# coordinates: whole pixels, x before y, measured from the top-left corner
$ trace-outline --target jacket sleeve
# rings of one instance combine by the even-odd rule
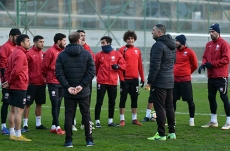
[[[120,81],[124,81],[124,73],[123,73],[125,70],[124,71],[118,70],[118,74],[119,78]],[[122,55],[123,59],[124,58],[122,52],[123,52],[121,48],[117,51]],[[123,60],[125,61],[125,59]],[[126,63],[127,62],[125,62],[125,63]]]
[[[96,54],[95,58],[94,62],[95,61],[96,75],[97,77],[99,66],[99,56],[100,52]]]
[[[151,50],[150,65],[149,73],[148,78],[148,82],[146,83],[150,84],[155,81],[155,79],[159,71],[161,64],[161,59],[163,55],[163,48],[164,47],[160,46],[160,44],[156,42],[152,47]]]
[[[7,63],[7,57],[8,59],[7,51],[4,46],[2,48],[1,46],[0,53],[0,68],[5,68]]]
[[[213,67],[221,67],[227,64],[229,64],[230,56],[230,48],[228,43],[227,42],[223,42],[225,43],[222,43],[221,50],[219,51],[222,51],[221,56],[220,58],[222,59],[212,61],[211,63]]]
[[[85,77],[83,78],[80,84],[83,88],[88,85],[89,85],[89,84],[92,80],[94,77],[96,72],[95,65],[94,61],[91,55],[90,54],[89,52],[87,58],[88,58],[87,63],[87,69]]]
[[[63,64],[61,60],[62,55],[60,54],[57,59],[56,62],[55,73],[56,77],[62,86],[64,88],[68,89],[70,86],[68,81],[66,80],[63,69]]]
[[[121,70],[123,72],[126,68],[126,63],[122,55],[118,52],[117,55],[118,53],[118,63],[116,64],[118,64],[120,68],[118,69]]]
[[[47,72],[51,63],[52,59],[52,55],[51,51],[47,50],[47,51],[44,55],[43,61],[42,62],[42,66],[41,67],[43,76],[46,78]]]
[[[207,62],[208,52],[208,44],[206,44],[206,46],[202,59],[202,65],[206,63]]]
[[[191,75],[198,67],[198,61],[196,55],[192,49],[189,57],[190,57],[189,60],[190,58],[191,71]]]
[[[12,85],[10,84],[14,83],[15,79],[19,76],[19,74],[23,69],[23,65],[22,61],[25,59],[23,55],[19,55],[12,61],[14,61],[13,63],[13,67],[12,71],[8,71],[10,72],[8,80],[9,85]]]
[[[143,66],[142,62],[142,58],[141,51],[139,51],[140,55],[139,56],[138,64],[138,68],[141,79],[141,81],[145,81],[144,74]]]

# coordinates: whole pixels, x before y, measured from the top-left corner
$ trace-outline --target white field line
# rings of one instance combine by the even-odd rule
[[[212,114],[202,113],[195,113],[195,115],[204,116],[209,116]],[[190,113],[180,112],[175,112],[176,114],[183,115],[187,115]],[[51,106],[44,106],[44,105],[41,107],[47,108],[51,108]],[[144,110],[138,110],[138,112],[147,112]],[[220,114],[216,114],[219,116],[225,116],[227,115]],[[107,110],[109,109],[101,108],[101,110]],[[90,110],[94,110],[96,108],[90,108]],[[125,110],[130,112],[132,111],[130,110]],[[66,107],[62,107],[60,108],[64,108]],[[117,110],[119,109],[114,109]]]

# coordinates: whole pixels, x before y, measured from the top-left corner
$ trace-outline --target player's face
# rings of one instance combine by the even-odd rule
[[[178,40],[176,40],[176,48],[179,49],[182,47],[182,46]]]
[[[80,34],[81,42],[82,40],[81,44],[84,45],[86,43],[85,40],[85,33],[83,32],[78,33]]]
[[[21,42],[21,46],[25,48],[27,51],[30,47],[30,40],[27,38],[25,38],[24,42]]]
[[[110,44],[111,43],[107,43],[106,39],[102,39],[104,40],[101,40],[101,46],[105,46]]]
[[[214,40],[218,39],[219,35],[220,34],[213,30],[210,30],[209,34],[210,34],[211,39]]]
[[[63,49],[65,48],[66,44],[66,38],[61,39],[63,40],[58,40],[58,46]]]
[[[34,42],[34,46],[40,49],[42,49],[44,46],[44,39],[40,39],[36,42]]]
[[[157,28],[156,26],[155,26],[152,31],[152,36],[155,41],[159,36],[159,32],[160,32]]]
[[[134,37],[128,37],[126,40],[127,45],[132,45],[130,46],[134,45],[135,39],[134,41]]]

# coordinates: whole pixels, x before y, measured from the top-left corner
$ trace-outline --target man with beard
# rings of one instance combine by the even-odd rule
[[[42,36],[38,35],[33,38],[34,46],[26,53],[28,64],[29,85],[28,87],[26,101],[26,105],[24,113],[23,126],[23,127],[27,132],[28,130],[28,120],[30,107],[33,103],[35,100],[36,104],[35,110],[36,120],[36,129],[48,129],[42,125],[41,122],[41,116],[42,104],[45,104],[46,100],[46,90],[45,79],[43,75],[42,76],[41,66],[43,58],[44,52],[42,49],[44,45],[44,39]]]
[[[9,139],[11,140],[18,141],[25,141],[27,142],[32,140],[28,139],[21,135],[21,122],[22,114],[24,110],[24,107],[26,103],[26,93],[29,79],[28,78],[28,64],[26,56],[26,53],[30,46],[30,43],[28,35],[22,34],[17,37],[16,42],[17,45],[15,49],[11,54],[8,59],[4,78],[5,78],[6,82],[3,83],[2,87],[5,88],[9,88],[9,95],[11,96],[10,101],[10,112],[8,117],[10,130],[10,135]]]
[[[186,38],[184,35],[180,35],[175,38],[176,40],[176,45],[177,49],[176,54],[176,62],[174,66],[174,82],[173,95],[173,99],[174,111],[176,111],[176,103],[178,99],[179,101],[181,96],[183,101],[187,101],[188,105],[190,118],[189,122],[189,126],[195,126],[194,122],[195,106],[193,99],[192,85],[191,82],[191,74],[197,69],[198,65],[198,61],[196,55],[193,50],[187,47],[186,46]]]
[[[42,63],[42,73],[45,78],[46,78],[46,82],[48,85],[48,89],[52,107],[52,118],[53,116],[52,126],[50,131],[51,133],[55,133],[59,135],[64,135],[65,133],[66,132],[62,130],[59,124],[59,116],[61,103],[63,96],[63,92],[62,87],[57,79],[55,75],[55,70],[56,60],[60,52],[65,48],[66,42],[66,35],[65,35],[61,33],[57,33],[54,37],[54,45],[47,50],[44,56]]]
[[[175,51],[176,46],[175,42],[169,34],[166,35],[166,28],[163,24],[158,24],[154,26],[152,32],[153,38],[156,42],[153,45],[151,49],[150,62],[150,66],[148,78],[148,83],[145,87],[150,87],[151,96],[153,100],[154,108],[155,109],[157,118],[156,119],[158,127],[157,132],[153,137],[146,138],[149,140],[159,140],[164,141],[166,140],[165,127],[166,117],[167,117],[169,133],[167,137],[169,139],[176,139],[175,128],[174,129],[175,123],[175,114],[173,106],[173,95],[172,95],[174,83],[173,71],[174,65],[176,59],[175,55]]]
[[[4,75],[4,71],[6,67],[8,59],[8,58],[13,51],[16,47],[16,40],[17,36],[21,34],[20,30],[16,28],[12,28],[10,31],[9,36],[9,38],[7,42],[1,46],[0,53],[0,60],[1,78],[1,82],[4,83],[5,81]],[[9,135],[9,131],[7,128],[6,124],[6,120],[8,112],[8,108],[10,101],[9,94],[9,90],[4,88],[2,88],[2,100],[1,115],[1,124],[2,122],[1,129],[1,133],[5,135]]]
[[[208,84],[208,96],[211,114],[211,121],[207,124],[200,127],[206,128],[211,127],[218,127],[217,114],[216,115],[217,108],[216,95],[217,91],[219,91],[221,100],[223,101],[226,115],[227,116],[226,123],[221,129],[226,130],[230,129],[230,104],[227,93],[228,91],[228,82],[229,70],[230,52],[230,48],[228,42],[221,38],[220,33],[220,29],[219,24],[216,23],[211,26],[210,25],[209,31],[212,41],[208,42],[205,49],[202,60],[202,64],[199,68],[198,72],[201,74],[201,70],[205,70],[205,68],[207,68]]]
[[[90,116],[89,103],[89,99],[90,91],[89,86],[91,81],[95,75],[95,66],[94,61],[89,52],[85,51],[80,44],[81,40],[78,32],[74,32],[69,34],[69,40],[70,44],[68,44],[64,51],[60,53],[57,59],[56,66],[56,76],[60,83],[63,87],[64,94],[65,110],[65,128],[66,134],[64,147],[73,147],[72,140],[73,140],[72,135],[73,135],[72,130],[72,124],[76,110],[77,104],[79,104],[80,111],[82,115],[83,119],[83,123],[85,127],[85,134],[86,146],[93,146],[94,144],[92,136],[92,124]]]

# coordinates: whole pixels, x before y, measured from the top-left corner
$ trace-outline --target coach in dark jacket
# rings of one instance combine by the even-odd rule
[[[80,43],[81,42],[79,33],[74,32],[69,35],[70,44],[66,47],[64,51],[60,53],[57,59],[56,64],[56,76],[58,80],[64,89],[65,113],[65,129],[66,133],[65,144],[66,147],[73,147],[72,142],[72,124],[76,110],[77,103],[79,103],[80,110],[83,118],[83,122],[85,126],[86,146],[94,146],[92,135],[92,124],[89,111],[89,98],[90,92],[89,85],[91,81],[95,75],[95,66],[94,61],[89,52],[84,50]]]
[[[166,35],[166,30],[165,26],[161,24],[157,24],[153,29],[152,33],[153,37],[156,41],[151,48],[150,65],[149,73],[148,78],[148,85],[146,86],[151,86],[151,93],[153,101],[155,112],[156,110],[158,128],[155,136],[147,138],[150,140],[166,140],[165,129],[165,125],[166,117],[167,115],[167,119],[169,128],[169,132],[168,139],[176,139],[174,124],[175,115],[173,107],[173,98],[172,94],[174,83],[173,69],[176,55],[175,56],[176,50],[176,46],[175,42],[170,35]]]

